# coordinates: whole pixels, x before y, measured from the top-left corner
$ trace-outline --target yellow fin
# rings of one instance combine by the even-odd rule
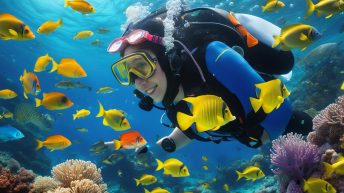
[[[101,103],[99,102],[101,101],[98,101],[99,105],[99,113],[95,116],[97,117],[101,117],[105,115],[105,111]]]
[[[137,186],[140,184],[140,180],[139,180],[135,178],[134,179],[136,183],[136,187]]]
[[[307,8],[306,15],[304,17],[306,18],[310,16],[313,12],[315,10],[315,6],[312,1],[313,0],[306,0],[307,5],[308,9]]]
[[[119,150],[121,147],[121,142],[118,140],[113,140],[114,144],[114,148],[115,150]]]
[[[263,105],[262,107],[264,112],[267,114],[272,112],[274,109],[274,107],[269,105]]]
[[[36,98],[35,99],[36,107],[42,106],[40,105],[42,104],[40,99]]]
[[[9,29],[9,33],[13,36],[16,36],[17,38],[18,34],[15,30],[11,29]]]
[[[325,17],[327,19],[333,16],[333,14],[330,14]]]
[[[163,162],[158,159],[156,159],[157,165],[156,171],[158,171],[162,169],[163,167],[164,169],[164,165]]]
[[[301,33],[299,39],[303,41],[307,41],[308,39],[308,37],[303,33]]]
[[[333,166],[330,164],[326,162],[323,162],[324,170],[325,170],[324,177],[327,178],[331,176],[333,174],[334,170]]]
[[[236,170],[236,172],[238,176],[237,181],[239,181],[243,176],[244,175],[240,172]]]
[[[103,120],[103,125],[105,126],[109,126],[109,125],[105,118]]]
[[[37,146],[35,149],[36,150],[38,150],[43,147],[43,141],[41,141],[37,139],[36,138]]]
[[[48,72],[51,73],[57,70],[58,69],[58,65],[53,59],[52,62],[52,69]]]
[[[272,46],[272,48],[275,48],[276,47],[281,43],[282,39],[280,36],[274,35],[273,37],[275,41],[274,42]]]
[[[182,131],[184,131],[188,129],[192,124],[194,122],[194,118],[192,116],[179,112],[178,111],[176,116],[179,127]]]
[[[25,91],[23,93],[25,99],[28,99],[28,97]]]
[[[262,101],[259,99],[255,99],[257,98],[250,97],[250,99],[251,105],[254,111],[255,112],[256,112],[260,109],[262,105]]]
[[[215,131],[219,129],[221,126],[217,126],[212,129],[211,130],[211,131]]]
[[[201,125],[196,123],[196,130],[199,132],[203,132],[208,131],[216,128],[207,128]]]

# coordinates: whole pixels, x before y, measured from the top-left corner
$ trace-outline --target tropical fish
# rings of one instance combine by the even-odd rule
[[[67,80],[63,80],[65,81],[61,81],[55,84],[55,88],[56,87],[64,89],[82,88],[86,88],[90,91],[93,89],[89,86],[83,84],[79,82],[74,82]]]
[[[65,137],[61,135],[53,135],[48,137],[47,137],[45,141],[41,141],[37,139],[36,138],[37,144],[37,146],[35,150],[38,150],[44,146],[51,151],[58,150],[62,150],[68,147],[72,144],[70,140]]]
[[[274,0],[267,0],[266,5],[261,7],[262,8],[262,12],[267,12],[269,13],[277,11],[284,7],[285,7],[285,5],[282,1]]]
[[[50,62],[56,63],[53,58],[48,55],[48,52],[46,55],[42,56],[39,57],[36,62],[34,67],[34,71],[36,72],[40,72],[45,71],[47,66],[48,66]]]
[[[247,178],[246,179],[246,180],[250,180],[254,181],[258,179],[263,178],[265,175],[261,169],[255,166],[250,166],[246,168],[242,173],[238,171],[235,172],[238,174],[238,178],[237,181],[238,181],[243,177]]]
[[[290,94],[286,87],[282,82],[282,81],[278,79],[275,79],[270,81],[262,83],[256,84],[255,83],[256,88],[259,88],[260,90],[259,94],[257,94],[257,98],[250,97],[250,101],[254,112],[256,112],[262,107],[264,112],[267,114],[272,112],[274,109],[278,109],[282,103],[283,103],[285,98],[287,98]]]
[[[343,90],[344,90],[344,82],[343,82],[340,89]]]
[[[170,175],[173,177],[185,177],[190,175],[187,167],[179,160],[174,158],[171,158],[162,163],[159,159],[156,159],[158,165],[156,169],[156,171],[158,171],[162,169],[164,169],[164,174],[166,175]]]
[[[62,75],[63,76],[71,78],[77,78],[86,77],[87,75],[85,71],[81,66],[81,65],[77,63],[74,59],[70,58],[63,58],[62,60],[61,58],[60,64],[54,63],[53,62],[53,66],[50,72],[51,73],[57,70],[57,73]]]
[[[170,193],[168,190],[160,188],[161,187],[158,187],[153,190],[151,192],[146,189],[144,189],[145,193]]]
[[[204,165],[202,166],[203,170],[208,171],[209,169],[207,165]]]
[[[218,130],[222,126],[226,124],[231,121],[235,120],[235,116],[233,116],[229,109],[227,105],[222,99],[223,98],[213,95],[200,95],[202,96],[184,98],[183,101],[187,102],[191,104],[191,115],[186,114],[183,112],[177,112],[176,116],[178,124],[180,129],[184,131],[188,129],[195,121],[196,125],[196,130],[199,132],[210,131],[208,130],[214,131]]]
[[[73,38],[74,40],[79,39],[83,39],[93,36],[94,33],[92,31],[87,30],[85,31],[81,31],[76,34],[76,36],[75,34]]]
[[[63,24],[63,20],[61,19],[57,20],[56,22],[49,20],[44,23],[38,28],[37,32],[41,34],[49,34],[55,31],[57,28],[62,26]]]
[[[16,97],[17,96],[16,92],[13,91],[9,89],[2,89],[4,90],[0,90],[0,99],[11,99]]]
[[[82,110],[77,110],[75,114],[73,114],[73,120],[77,119],[78,118],[82,118],[87,116],[90,115],[90,111],[86,109],[80,109]]]
[[[304,183],[303,190],[308,193],[335,193],[337,192],[335,188],[329,183],[326,181],[319,178],[308,178]]]
[[[203,156],[201,157],[203,161],[207,162],[208,161],[208,157],[207,156]]]
[[[23,86],[24,90],[24,96],[27,100],[28,98],[27,94],[32,94],[35,96],[37,96],[41,90],[40,83],[38,78],[36,74],[32,72],[27,72],[25,68],[23,73],[24,74],[20,76],[20,80]]]
[[[125,116],[125,112],[116,109],[104,110],[104,109],[101,103],[98,100],[99,106],[99,112],[96,117],[104,117],[103,120],[103,124],[104,126],[108,126],[115,130],[116,131],[122,131],[130,129],[131,125],[130,127],[129,121],[128,121]]]
[[[124,155],[115,153],[112,154],[107,157],[107,158],[102,161],[102,163],[110,165],[116,164],[116,163],[124,158]]]
[[[42,105],[47,109],[50,110],[60,110],[65,109],[71,107],[74,103],[62,93],[58,92],[52,92],[48,93],[43,93],[43,99],[41,100],[35,97],[36,107],[38,107]]]
[[[82,0],[65,0],[65,7],[69,6],[74,10],[79,12],[83,14],[88,14],[97,12],[96,11],[96,9],[90,4],[86,1]]]
[[[295,48],[299,48],[303,51],[312,43],[321,38],[322,34],[316,29],[313,27],[309,25],[301,24],[293,24],[283,28],[280,35],[274,35],[273,37],[275,40],[272,46],[272,48],[274,48],[281,44],[281,49],[285,51],[289,51],[291,49]]]
[[[7,126],[1,126],[0,129],[0,142],[5,142],[9,141],[18,140],[24,137],[23,133],[17,129],[9,125],[5,125]]]
[[[76,128],[77,131],[82,132],[88,132],[88,129],[86,128]]]
[[[2,13],[4,14],[0,14],[0,39],[3,40],[28,40],[33,39],[36,37],[35,36],[28,26],[24,24],[21,20],[12,15],[7,13]]]
[[[95,31],[100,34],[104,34],[110,32],[110,30],[106,28],[100,28],[97,30]]]
[[[110,87],[104,87],[100,88],[95,92],[99,94],[99,93],[106,94],[114,92],[112,91],[114,90]]]
[[[99,154],[103,153],[109,149],[109,147],[105,145],[104,141],[99,141],[95,143],[91,146],[90,151],[95,154]]]
[[[147,174],[143,174],[145,175],[142,175],[140,179],[138,179],[134,178],[135,182],[136,182],[136,186],[140,185],[140,184],[145,186],[153,184],[157,182],[157,178],[155,176]]]
[[[312,4],[314,3],[310,0],[306,0],[308,9],[306,13],[305,17],[309,17],[316,9],[317,13],[316,14],[317,16],[326,15],[325,19],[326,18],[329,18],[333,16],[333,14],[339,13],[344,11],[344,1],[342,0],[321,0],[316,4]]]
[[[229,185],[228,184],[224,184],[223,187],[223,189],[227,192],[229,192]]]
[[[143,138],[139,132],[135,131],[128,131],[130,132],[123,133],[119,136],[120,140],[113,140],[115,150],[122,149],[138,149],[146,145],[147,143],[147,141]]]
[[[331,165],[331,164],[324,162],[323,163],[325,171],[325,175],[324,173],[325,178],[331,177],[334,172],[337,176],[341,176],[344,175],[344,158],[343,156],[339,156],[336,161],[336,162]]]
[[[4,112],[0,115],[0,120],[4,118],[8,119],[9,118],[13,118],[13,113],[12,113],[8,111]]]
[[[99,46],[97,47],[101,46],[102,42],[98,39],[95,40],[90,43],[90,44],[94,46]]]

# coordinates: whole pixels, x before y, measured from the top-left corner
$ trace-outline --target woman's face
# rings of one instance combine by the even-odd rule
[[[133,46],[128,46],[124,51],[124,56],[128,55],[134,52],[136,52],[143,51],[148,54],[155,60],[154,62],[156,65],[156,69],[154,74],[149,78],[145,80],[138,77],[135,79],[135,83],[134,84],[136,89],[137,89],[141,92],[151,97],[154,101],[155,102],[161,102],[163,99],[167,89],[167,81],[166,76],[163,70],[162,70],[155,54],[149,50],[145,50],[141,48]]]

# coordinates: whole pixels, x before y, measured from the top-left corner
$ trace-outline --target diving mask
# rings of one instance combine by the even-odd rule
[[[156,65],[157,59],[153,59],[150,55],[144,52],[136,52],[122,58],[116,62],[112,65],[112,72],[115,77],[120,84],[124,86],[128,86],[134,83],[135,80],[135,76],[145,80],[151,77],[154,73],[156,69]]]

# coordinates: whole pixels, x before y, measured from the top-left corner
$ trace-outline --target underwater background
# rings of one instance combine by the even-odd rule
[[[286,188],[293,179],[282,180],[271,170],[277,166],[270,162],[271,144],[258,149],[251,149],[235,141],[223,142],[219,144],[199,142],[195,141],[186,147],[174,153],[167,153],[155,144],[158,139],[170,133],[171,129],[162,126],[159,120],[163,112],[156,109],[148,113],[138,108],[138,100],[133,94],[133,88],[120,86],[112,75],[111,64],[119,58],[119,54],[107,54],[106,49],[111,40],[122,35],[121,27],[127,20],[126,11],[128,7],[138,7],[141,12],[151,12],[165,6],[166,1],[142,1],[88,0],[96,9],[95,13],[84,15],[64,6],[64,0],[0,0],[0,13],[12,14],[29,26],[36,36],[34,40],[22,41],[0,41],[0,89],[11,89],[18,94],[17,98],[6,100],[0,98],[0,113],[13,112],[13,118],[0,118],[0,126],[10,125],[21,131],[26,137],[17,140],[0,142],[0,176],[11,176],[19,179],[21,174],[26,178],[18,185],[6,178],[0,178],[0,192],[63,192],[63,190],[54,190],[58,185],[53,188],[39,190],[34,188],[33,180],[39,176],[53,176],[52,167],[71,159],[88,161],[80,164],[95,164],[97,168],[101,169],[102,183],[107,184],[107,192],[144,192],[143,186],[136,186],[134,178],[139,178],[144,174],[152,174],[158,178],[158,183],[144,187],[150,191],[159,186],[175,193],[191,192],[292,192]],[[320,116],[333,122],[325,128],[336,127],[336,131],[318,134],[325,139],[312,140],[303,137],[305,145],[314,144],[329,156],[343,151],[340,138],[344,131],[344,105],[343,92],[340,88],[344,79],[344,16],[343,12],[335,15],[327,19],[313,15],[308,18],[304,18],[307,7],[305,0],[283,0],[286,6],[277,12],[270,13],[262,12],[261,6],[265,5],[266,1],[242,0],[210,1],[193,0],[186,2],[190,8],[209,6],[235,12],[251,14],[267,20],[281,27],[294,23],[303,23],[314,26],[323,34],[322,38],[312,44],[304,51],[292,50],[295,56],[295,65],[291,77],[283,78],[291,94],[294,109],[305,111],[314,117],[320,113],[327,113],[322,110],[332,103],[336,104],[335,113]],[[49,73],[50,64],[47,71],[36,73],[41,85],[42,93],[61,92],[75,103],[72,107],[64,110],[54,111],[40,107],[36,108],[34,97],[30,94],[28,100],[24,98],[22,85],[19,79],[25,69],[32,72],[37,58],[46,54],[58,61],[62,58],[74,58],[87,73],[87,77],[76,79],[68,79],[56,73]],[[148,154],[138,154],[133,150],[110,150],[97,154],[91,153],[90,148],[99,141],[111,141],[119,138],[121,133],[101,124],[104,118],[95,118],[99,110],[98,99],[106,109],[120,109],[126,112],[131,128],[140,132],[148,143]],[[161,171],[156,171],[156,158],[163,160],[174,158],[181,160],[188,168],[191,175],[185,178],[175,178],[163,175]],[[43,140],[49,136],[58,134],[66,137],[73,143],[67,149],[51,151],[45,148],[36,151],[36,139]],[[237,180],[236,170],[240,171],[258,163],[266,177],[256,181]],[[35,31],[47,20],[56,20],[63,18],[63,25],[49,35],[39,34]],[[85,85],[80,88],[64,89],[56,87],[55,84],[63,80],[68,80]],[[94,32],[93,36],[79,41],[72,38],[78,31],[89,30]],[[83,108],[91,111],[90,117],[73,120],[72,114]],[[339,175],[330,180],[339,192],[344,192],[344,182]],[[114,90],[110,93],[96,93],[98,89],[107,86]],[[117,159],[109,164],[103,162],[108,156],[115,153]],[[320,51],[314,50],[325,43],[325,47]],[[319,170],[321,172],[321,165],[314,161]],[[105,192],[104,188],[93,192]],[[333,148],[332,154],[326,151]],[[77,130],[77,128],[86,128],[87,130]],[[24,171],[21,167],[34,172]],[[320,153],[317,160],[322,159]],[[334,119],[328,118],[335,114]],[[37,98],[43,98],[40,93]],[[5,168],[11,171],[6,173]],[[228,189],[223,186],[227,184]]]

